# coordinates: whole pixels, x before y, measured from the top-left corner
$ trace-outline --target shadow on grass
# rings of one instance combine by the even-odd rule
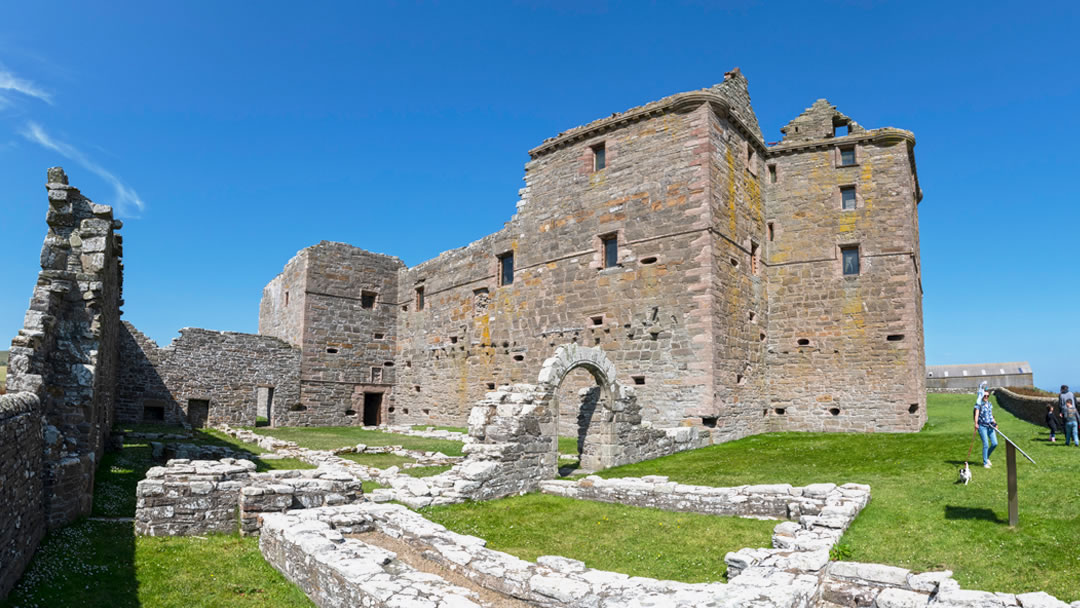
[[[996,515],[993,510],[985,508],[964,507],[945,505],[945,520],[979,520],[1005,524],[1007,522]]]

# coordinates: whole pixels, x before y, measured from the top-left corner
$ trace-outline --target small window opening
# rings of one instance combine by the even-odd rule
[[[618,266],[618,244],[617,235],[611,235],[601,238],[604,261],[604,268],[610,268]]]
[[[843,210],[854,210],[857,206],[855,186],[844,186],[840,188],[842,207]]]
[[[833,416],[838,416],[840,413],[840,409],[836,407],[834,407],[829,409],[829,413]]]
[[[737,268],[739,264],[738,260],[734,257],[730,258],[730,260],[731,266]]]
[[[853,146],[840,148],[840,166],[850,166],[856,164],[855,147]]]
[[[161,422],[165,420],[165,410],[164,406],[154,406],[144,405],[143,410],[143,422]]]
[[[594,345],[598,345],[597,346],[601,344],[601,338],[597,337],[595,338],[594,339]]]
[[[645,383],[645,376],[632,376],[633,383],[636,385],[644,385]]]
[[[593,326],[599,326],[603,325],[603,316],[601,315],[591,316],[590,319]]]
[[[390,413],[394,413],[396,410],[397,409],[393,406],[392,406],[388,408],[388,412]]]
[[[775,414],[780,415],[784,415],[786,411],[785,408],[775,408],[774,410]]]
[[[748,317],[750,322],[755,322],[756,318],[756,314],[753,310],[748,312]]]
[[[372,367],[370,372],[371,382],[374,383],[381,383],[383,376],[383,371],[381,367]]]
[[[382,364],[386,367],[394,367],[394,365],[395,365],[393,361],[387,361]]]
[[[775,226],[773,222],[767,222],[767,235],[770,242],[774,240],[775,236]]]
[[[759,273],[759,255],[760,255],[758,243],[751,241],[750,250],[750,256],[751,272],[755,275]]]
[[[744,384],[744,376],[741,374],[736,374],[736,385],[740,385]]]
[[[488,390],[493,390],[497,387],[495,382],[488,382],[487,381],[486,386]]]
[[[420,286],[415,288],[415,296],[416,310],[421,312],[424,308],[425,304],[424,287]]]
[[[414,388],[415,392],[419,393],[420,391],[421,393],[421,388],[419,385],[415,385]]]
[[[908,410],[910,414],[915,414],[919,409],[919,405],[916,403],[914,403],[909,406]]]
[[[295,403],[289,407],[289,411],[302,412],[307,410],[307,406],[297,403]]]
[[[902,341],[905,337],[904,334],[893,334],[887,336],[887,341],[894,342],[898,341]]]
[[[768,167],[770,183],[777,184],[777,166],[774,164],[769,164]]]
[[[650,265],[656,263],[657,259],[656,257],[648,257],[641,259],[640,262],[643,265]]]
[[[524,356],[519,354],[513,356],[513,360],[517,362],[525,361],[524,360]]]
[[[403,413],[405,414],[409,414],[409,409],[407,408],[403,408]]]
[[[858,246],[853,246],[849,247],[845,247],[841,249],[843,273],[845,275],[856,275],[860,274],[860,269],[859,250]]]
[[[718,420],[718,417],[702,417],[702,423],[704,427],[711,428],[716,428]]]
[[[807,346],[811,343],[808,339],[804,338],[801,338],[797,340],[798,347],[799,346]]]
[[[591,147],[593,155],[593,172],[603,170],[606,166],[606,147],[604,141]]]
[[[503,254],[498,257],[500,270],[500,286],[512,285],[514,278],[514,254],[512,251]]]
[[[838,137],[845,136],[850,134],[850,128],[848,123],[843,123],[841,124],[834,124],[833,129],[833,136]]]
[[[348,417],[354,416],[356,415],[356,411],[351,409],[349,409],[344,412],[345,417],[346,416],[350,416]]]
[[[288,307],[289,301],[289,291],[285,291],[284,296],[284,305]]]
[[[458,337],[456,336],[451,336],[450,339],[451,344],[456,344],[458,341]]]
[[[330,347],[332,348],[327,348],[326,351],[329,354],[334,354],[338,353],[338,349],[336,348],[334,348]]]
[[[380,340],[384,339],[385,335],[382,333],[374,333],[372,337],[376,340]]]
[[[759,334],[759,341],[764,341],[766,337],[765,333],[763,332]]]
[[[374,292],[367,291],[363,291],[361,295],[361,307],[364,309],[373,309],[375,305],[377,294]]]
[[[410,368],[412,367],[411,360],[406,360],[406,368]]]

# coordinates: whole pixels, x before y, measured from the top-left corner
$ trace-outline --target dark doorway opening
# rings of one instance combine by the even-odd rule
[[[203,428],[207,426],[207,422],[209,409],[209,400],[197,399],[190,399],[188,402],[188,420],[190,425],[194,428]]]
[[[272,412],[274,391],[273,387],[262,386],[257,388],[257,399],[256,426],[263,426],[272,425]]]
[[[383,393],[365,392],[363,404],[363,426],[378,426],[381,421],[381,409]]]

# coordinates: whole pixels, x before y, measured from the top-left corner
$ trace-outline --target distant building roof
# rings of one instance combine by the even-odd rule
[[[927,378],[960,377],[999,376],[1017,374],[1033,374],[1030,364],[1025,362],[1008,362],[948,365],[926,366]]]

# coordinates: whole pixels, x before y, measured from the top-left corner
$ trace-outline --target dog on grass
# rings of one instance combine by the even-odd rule
[[[959,470],[959,482],[961,482],[967,486],[972,477],[971,471],[967,462],[965,462],[963,466]]]

